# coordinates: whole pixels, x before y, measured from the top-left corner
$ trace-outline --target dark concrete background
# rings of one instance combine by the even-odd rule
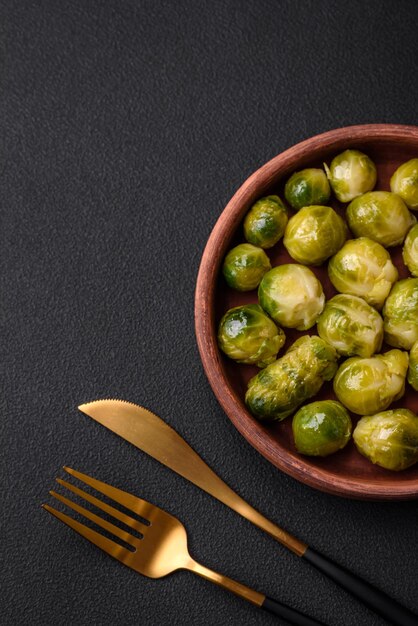
[[[417,611],[417,503],[371,503],[345,500],[317,492],[280,473],[245,442],[222,412],[205,378],[194,338],[193,301],[196,276],[205,241],[229,198],[250,173],[279,152],[312,135],[344,125],[373,122],[417,124],[417,5],[411,1],[370,0],[335,3],[324,0],[196,1],[2,0],[0,22],[1,52],[0,267],[1,391],[1,622],[6,625],[205,625],[274,624],[275,619],[185,571],[158,582],[141,577],[99,552],[39,508],[64,463],[156,502],[183,520],[189,532],[191,553],[205,564],[287,602],[334,626],[383,625],[383,621],[236,514],[76,411],[78,403],[114,395],[146,405],[172,424],[217,472],[248,501],[296,535]]]

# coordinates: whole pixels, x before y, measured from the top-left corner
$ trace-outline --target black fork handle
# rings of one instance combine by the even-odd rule
[[[348,570],[332,561],[318,552],[309,547],[302,556],[315,567],[342,587],[362,601],[367,606],[395,626],[418,626],[418,616],[413,613],[385,594]]]
[[[297,611],[286,605],[266,596],[261,608],[286,620],[290,624],[297,626],[326,626],[321,622],[317,621],[304,614]]]

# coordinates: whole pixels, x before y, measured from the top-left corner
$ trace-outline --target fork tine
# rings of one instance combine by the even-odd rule
[[[51,514],[102,550],[114,558],[123,562],[132,557],[132,553],[128,550],[115,542],[105,537],[96,531],[88,527],[65,514],[55,509],[47,504],[43,504],[42,507]]]
[[[118,537],[126,543],[131,545],[136,549],[140,540],[136,538],[132,535],[81,506],[75,503],[63,496],[53,491],[48,492],[55,498],[93,522],[115,536]]]
[[[151,521],[156,507],[145,500],[123,491],[66,466],[64,466],[64,470],[71,475],[98,491],[144,518],[147,521]]]
[[[81,489],[61,479],[57,478],[56,481],[62,486],[66,488],[85,500],[109,514],[122,522],[126,525],[141,533],[142,533],[146,530],[147,526],[139,521],[125,514],[95,497],[85,492]]]

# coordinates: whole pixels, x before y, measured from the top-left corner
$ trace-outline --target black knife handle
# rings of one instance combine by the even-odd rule
[[[286,605],[282,604],[275,600],[266,596],[266,597],[261,607],[262,608],[286,620],[290,624],[297,626],[324,626],[324,624],[313,619],[297,611]]]
[[[319,570],[353,595],[362,601],[371,609],[384,618],[390,623],[397,626],[418,626],[418,616],[413,613],[385,594],[348,570],[332,561],[323,555],[308,547],[302,556]]]

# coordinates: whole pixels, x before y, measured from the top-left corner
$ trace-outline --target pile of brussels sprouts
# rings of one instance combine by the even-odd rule
[[[284,196],[290,211],[277,194],[261,198],[250,208],[242,224],[245,240],[227,253],[223,266],[223,276],[231,288],[243,292],[258,289],[258,304],[245,304],[228,310],[219,322],[218,347],[235,362],[259,366],[260,370],[249,382],[245,398],[246,405],[257,420],[280,421],[291,415],[295,447],[302,455],[327,456],[343,448],[352,437],[359,452],[374,463],[391,470],[402,470],[418,462],[418,416],[406,408],[389,409],[390,405],[404,395],[406,382],[418,391],[418,223],[412,211],[418,211],[418,157],[403,164],[392,174],[389,191],[374,190],[377,178],[375,163],[359,150],[345,150],[323,168],[308,168],[292,174],[284,186]],[[308,266],[320,266],[326,262],[330,281],[338,294],[326,301],[321,281]],[[294,262],[272,267],[266,250],[282,244]],[[402,258],[411,275],[401,280],[387,248],[403,245]],[[324,382],[332,380],[336,399],[304,403],[318,393]],[[277,356],[286,341],[284,328],[313,332],[299,337],[281,357]],[[332,192],[339,203],[349,203],[342,218],[329,204]],[[360,417],[353,431],[351,413]],[[383,341],[390,348],[381,354]]]

